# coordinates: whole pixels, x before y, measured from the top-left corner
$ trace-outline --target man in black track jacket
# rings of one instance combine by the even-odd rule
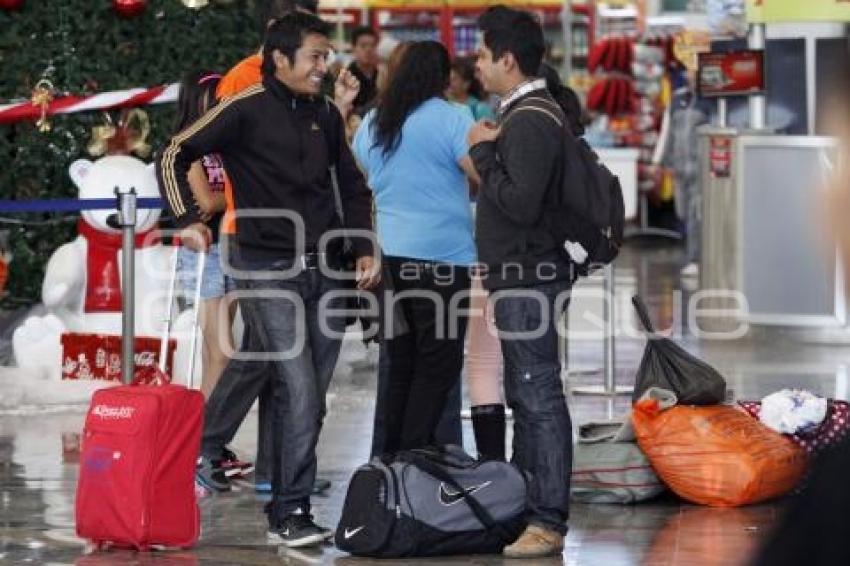
[[[346,229],[371,234],[371,195],[345,141],[343,122],[335,106],[324,101],[320,95],[329,48],[327,24],[311,14],[291,13],[269,26],[263,50],[263,83],[225,100],[171,140],[156,165],[161,191],[179,226],[186,246],[204,250],[210,234],[193,199],[187,177],[191,163],[210,152],[220,154],[233,185],[237,227],[237,248],[232,260],[243,320],[264,346],[264,352],[252,353],[271,367],[250,388],[227,390],[227,405],[253,402],[267,380],[272,381],[274,436],[273,446],[272,501],[267,507],[270,541],[295,547],[320,544],[333,533],[313,523],[310,513],[310,496],[316,473],[316,446],[325,413],[325,397],[340,348],[346,320],[332,311],[346,308],[344,297],[332,294],[342,286],[327,270],[339,268],[338,245],[324,246],[323,236],[340,226],[329,167],[335,164]],[[358,287],[370,288],[378,282],[371,237],[353,237]],[[227,375],[241,369],[233,360],[225,370],[220,382],[236,382]],[[203,445],[201,467],[220,454],[207,454]]]

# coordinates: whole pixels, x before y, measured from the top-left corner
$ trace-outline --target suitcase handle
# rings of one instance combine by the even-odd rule
[[[197,340],[201,292],[203,281],[203,276],[207,255],[205,251],[200,251],[198,255],[196,278],[196,286],[193,303],[192,323],[192,327],[190,347],[190,354],[187,379],[187,386],[190,390],[194,388],[194,368],[197,351]]]
[[[168,349],[168,344],[171,328],[174,306],[174,300],[176,284],[179,247],[172,245],[171,269],[167,294],[166,315],[162,322],[164,323],[163,331],[161,336],[158,366],[160,372],[165,374]]]
[[[179,246],[174,245],[173,249],[167,298],[166,317],[163,321],[164,325],[161,337],[158,365],[158,370],[155,376],[151,377],[146,374],[141,376],[137,375],[134,384],[146,383],[153,384],[171,383],[171,377],[166,372],[167,357],[173,316],[176,291]],[[194,368],[197,346],[197,335],[201,293],[205,264],[207,256],[206,252],[198,252],[198,258],[196,274],[196,286],[194,292],[190,354],[187,381],[187,388],[194,389]]]

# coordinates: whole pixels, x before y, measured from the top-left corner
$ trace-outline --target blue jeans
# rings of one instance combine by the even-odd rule
[[[219,244],[212,244],[208,250],[203,270],[200,296],[201,300],[218,298],[222,297],[234,287],[232,278],[224,274],[221,266],[220,249]],[[178,263],[177,268],[179,279],[187,304],[191,305],[194,301],[194,297],[197,284],[197,264],[199,254],[183,246],[178,249]]]
[[[337,360],[345,327],[345,316],[330,316],[326,310],[320,310],[320,301],[325,294],[340,287],[339,283],[322,275],[318,270],[304,270],[287,279],[237,279],[238,299],[244,321],[261,351],[256,354],[271,354],[271,358],[259,364],[267,364],[266,371],[253,372],[259,379],[251,393],[233,388],[230,393],[235,397],[255,395],[268,382],[272,397],[269,408],[272,420],[272,501],[267,507],[269,524],[274,529],[288,515],[298,508],[308,512],[310,508],[310,496],[316,476],[316,447],[326,411],[325,398]],[[225,370],[222,381],[243,368],[244,363],[234,359]],[[335,297],[326,302],[324,309],[345,309],[345,298]],[[277,262],[271,269],[288,269],[292,262]],[[218,404],[225,406],[234,404],[223,398]],[[322,328],[322,319],[327,327]]]
[[[500,334],[504,363],[504,382],[507,405],[513,410],[514,424],[513,449],[513,462],[530,475],[528,520],[532,524],[566,534],[569,514],[569,501],[572,458],[572,428],[562,384],[556,325],[561,312],[555,312],[556,296],[570,289],[569,281],[561,281],[493,294],[495,321]],[[503,333],[530,332],[540,328],[540,336],[511,338]],[[533,292],[537,298],[530,297]]]

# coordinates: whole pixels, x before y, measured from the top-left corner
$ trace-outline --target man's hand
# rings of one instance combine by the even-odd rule
[[[357,283],[357,288],[362,290],[371,289],[378,285],[381,279],[379,268],[379,262],[376,262],[374,257],[370,256],[362,256],[357,259],[356,264],[355,278]]]
[[[477,145],[478,143],[495,141],[498,137],[501,130],[496,123],[488,120],[482,120],[475,124],[468,134],[468,143],[470,147]]]
[[[341,69],[335,82],[334,93],[334,101],[341,111],[345,116],[352,105],[360,90],[360,81],[346,68]]]
[[[187,248],[197,252],[206,252],[212,240],[212,232],[208,226],[201,222],[196,222],[181,230],[178,235],[183,245]]]

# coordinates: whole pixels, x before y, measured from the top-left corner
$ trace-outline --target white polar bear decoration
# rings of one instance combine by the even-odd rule
[[[110,217],[118,213],[114,210],[88,210],[82,212],[78,237],[55,250],[47,265],[42,290],[42,298],[46,315],[28,317],[13,334],[13,350],[18,366],[24,368],[40,368],[50,381],[60,381],[62,364],[61,333],[68,332],[121,335],[120,280],[118,269],[105,269],[91,254],[99,254],[99,259],[110,258],[121,267],[120,230],[110,226]],[[155,231],[162,210],[138,208],[136,223],[135,278],[135,336],[160,337],[166,316],[167,296],[173,249],[161,244]],[[104,157],[94,162],[81,158],[70,165],[69,172],[81,199],[115,197],[114,187],[134,188],[139,198],[157,198],[160,194],[152,166],[132,157],[115,155]],[[172,337],[177,338],[173,372],[174,382],[185,382],[185,374],[188,364],[190,312],[186,311],[176,320]],[[75,387],[75,381],[63,381],[61,387]]]

